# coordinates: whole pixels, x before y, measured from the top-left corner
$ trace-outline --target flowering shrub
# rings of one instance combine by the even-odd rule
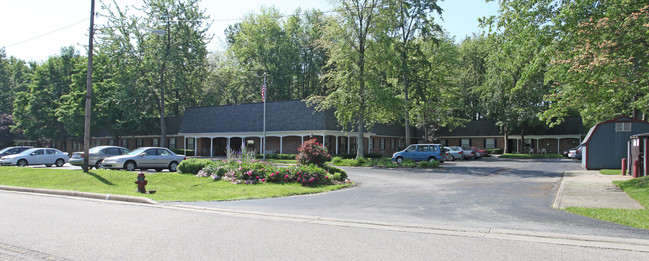
[[[227,171],[224,167],[217,164],[210,164],[206,166],[203,169],[198,172],[197,177],[210,177],[215,180],[219,180]]]
[[[323,184],[331,184],[334,174],[330,174],[329,171],[314,165],[302,165],[285,168],[276,168],[267,163],[258,161],[248,162],[223,160],[212,165],[208,165],[198,173],[197,177],[211,177],[216,180],[220,178],[234,184],[255,184],[267,182],[278,183],[290,183],[295,182],[300,183],[305,186],[313,186]],[[340,172],[339,168],[336,172],[340,179]]]
[[[246,145],[243,141],[240,148],[240,151],[236,151],[228,146],[227,146],[226,150],[226,154],[227,160],[232,161],[240,161],[247,162],[255,160],[256,156],[256,154],[254,150],[249,150]]]
[[[305,165],[314,164],[318,166],[324,166],[325,162],[331,159],[331,155],[328,152],[327,148],[318,143],[314,138],[303,143],[298,149],[299,153],[296,158],[296,159],[301,165]]]

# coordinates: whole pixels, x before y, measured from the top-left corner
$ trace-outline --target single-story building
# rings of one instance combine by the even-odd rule
[[[299,100],[290,101],[275,101],[266,103],[266,132],[264,133],[264,103],[259,103],[191,108],[186,109],[179,134],[185,137],[187,143],[185,147],[195,149],[199,156],[224,156],[228,147],[238,150],[242,143],[259,153],[272,154],[293,154],[298,153],[298,148],[305,140],[316,139],[328,148],[331,154],[338,154],[355,153],[356,149],[358,133],[354,131],[347,132],[338,124],[333,111],[318,111]],[[404,128],[396,125],[377,125],[363,133],[365,150],[368,153],[378,153],[389,155],[406,147]],[[264,134],[266,137],[266,146],[264,146]]]
[[[585,138],[582,144],[582,166],[587,169],[621,169],[621,159],[628,157],[628,144],[632,135],[649,132],[649,122],[644,121],[623,116],[607,121],[601,122],[591,128]]]
[[[521,128],[513,129],[508,136],[508,153],[536,153],[559,154],[563,151],[575,147],[581,143],[581,139],[584,133],[584,129],[581,117],[566,117],[563,123],[551,128],[544,126],[524,126],[524,137],[521,136]],[[440,132],[441,143],[446,146],[454,146],[469,147],[473,146],[490,149],[497,148],[505,149],[505,139],[500,127],[497,125],[495,120],[476,120],[468,122],[464,127],[455,128],[451,130],[447,128],[442,128]]]

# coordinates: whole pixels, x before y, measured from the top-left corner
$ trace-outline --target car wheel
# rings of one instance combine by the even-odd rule
[[[450,159],[450,161],[455,161],[455,159],[453,155],[449,155]]]
[[[171,162],[169,165],[169,171],[172,172],[176,172],[177,170],[178,163],[174,161],[175,162]]]
[[[51,164],[45,164],[46,167],[51,167],[53,165]]]
[[[397,164],[402,164],[403,162],[403,158],[401,157],[397,157],[396,160]]]
[[[134,171],[136,167],[136,163],[133,161],[129,161],[125,163],[124,168],[127,171]]]
[[[22,167],[24,167],[28,165],[28,164],[27,160],[23,159],[22,159],[17,162],[17,166]]]
[[[101,164],[102,160],[98,160],[95,164],[95,166],[94,164],[95,169],[100,169]]]
[[[56,167],[63,167],[64,163],[65,165],[65,160],[61,159],[57,159],[55,162]]]
[[[162,172],[163,169],[158,168],[154,170],[157,172]]]
[[[429,157],[428,160],[429,162],[433,162],[437,160],[436,159],[435,157]]]

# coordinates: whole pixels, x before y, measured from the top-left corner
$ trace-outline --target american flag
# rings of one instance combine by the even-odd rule
[[[262,100],[263,101],[265,102],[266,98],[266,94],[267,88],[265,84],[263,85],[262,86],[261,94]]]

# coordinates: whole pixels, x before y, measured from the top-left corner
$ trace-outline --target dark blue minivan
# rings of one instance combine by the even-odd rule
[[[442,145],[438,144],[413,144],[406,148],[405,150],[394,153],[392,157],[392,161],[396,161],[400,165],[405,159],[409,159],[415,161],[439,161],[440,163],[444,162],[445,158],[445,153]]]

